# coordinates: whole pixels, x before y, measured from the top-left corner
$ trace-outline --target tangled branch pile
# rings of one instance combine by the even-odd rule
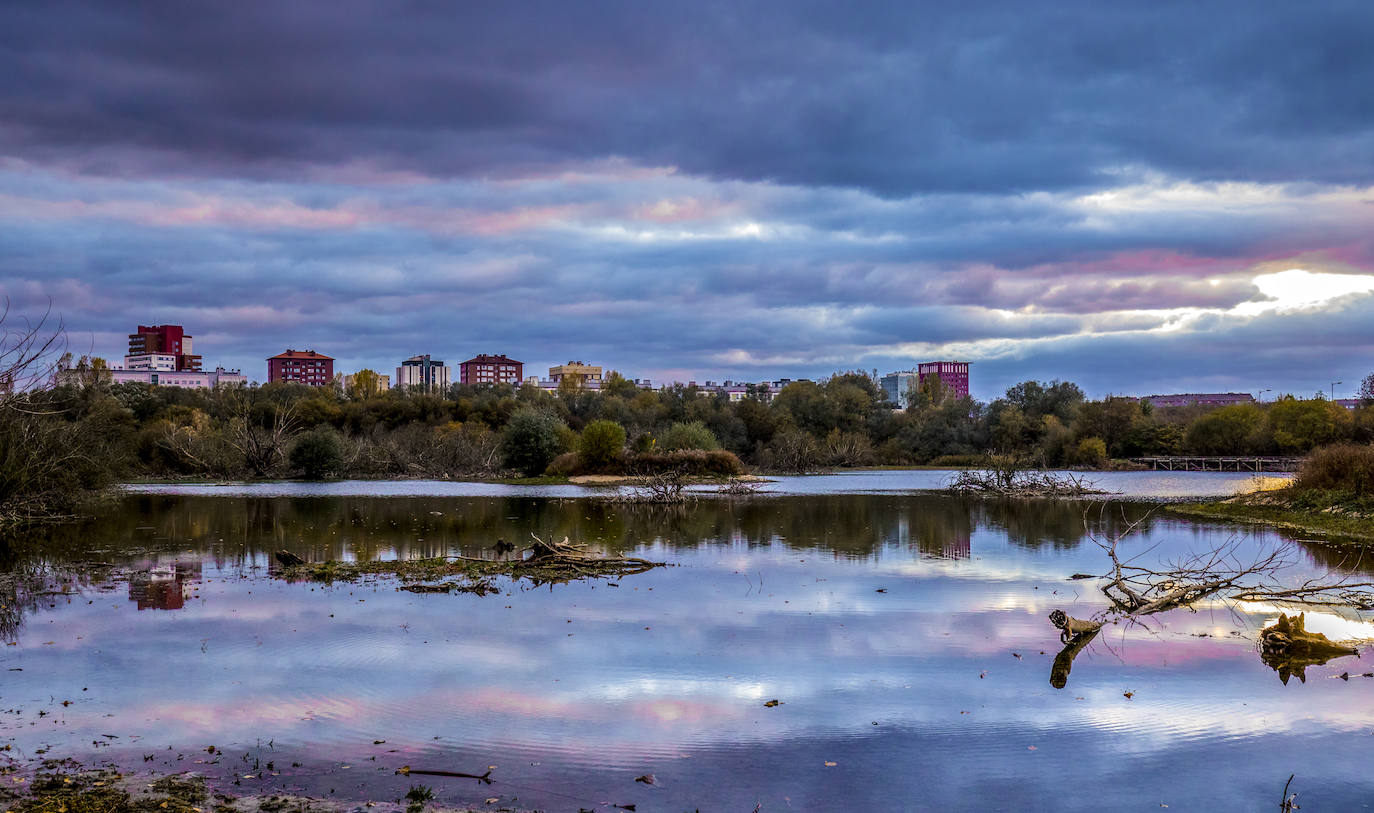
[[[696,496],[685,490],[687,478],[681,468],[642,475],[638,484],[610,498],[611,502],[632,504],[680,505],[694,500]]]
[[[1078,497],[1105,494],[1105,491],[1095,488],[1095,484],[1084,476],[1076,476],[1071,473],[1037,470],[992,468],[984,470],[966,470],[958,472],[947,485],[947,489],[958,494],[969,495],[1009,497]]]

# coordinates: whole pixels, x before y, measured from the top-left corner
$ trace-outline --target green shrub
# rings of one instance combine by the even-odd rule
[[[663,435],[658,447],[665,451],[672,451],[688,449],[695,449],[708,451],[718,449],[719,444],[715,436],[707,426],[701,421],[678,422],[671,425]]]
[[[565,425],[556,417],[546,412],[531,408],[522,408],[513,413],[502,434],[501,451],[505,464],[527,476],[536,476],[542,473],[549,464],[565,447],[560,429],[566,429]]]
[[[318,480],[339,470],[342,465],[342,441],[337,431],[326,425],[320,425],[296,437],[291,447],[288,458],[292,467],[302,471],[306,479]]]
[[[1315,449],[1302,463],[1293,483],[1293,489],[1300,491],[1337,491],[1363,496],[1374,490],[1374,445],[1346,444],[1336,444]]]
[[[626,435],[624,428],[618,423],[608,420],[597,420],[588,424],[583,430],[578,442],[578,453],[583,464],[591,471],[603,471],[618,467],[623,457]]]
[[[1082,465],[1100,465],[1106,461],[1107,457],[1106,444],[1102,439],[1095,437],[1089,437],[1081,440],[1076,448],[1075,463]]]

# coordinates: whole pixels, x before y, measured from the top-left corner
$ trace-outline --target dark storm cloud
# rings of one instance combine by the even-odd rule
[[[102,173],[285,176],[360,163],[436,176],[500,177],[618,156],[640,165],[669,165],[708,177],[861,188],[898,196],[930,191],[1038,190],[1113,184],[1121,171],[1155,170],[1188,178],[1367,182],[1374,177],[1374,109],[1362,102],[1374,80],[1371,14],[1366,4],[1157,3],[1139,4],[988,2],[956,5],[732,2],[694,4],[526,3],[497,6],[346,1],[323,5],[287,3],[8,4],[0,31],[0,152]]]
[[[526,3],[495,6],[409,3],[9,3],[0,13],[0,293],[29,313],[53,303],[81,346],[118,359],[131,323],[185,323],[206,358],[263,377],[263,358],[287,347],[314,347],[339,358],[339,369],[388,369],[420,351],[455,362],[479,352],[509,352],[531,367],[582,357],[636,375],[758,379],[877,367],[884,372],[952,354],[975,361],[975,390],[986,398],[1022,378],[1078,378],[1090,392],[1261,387],[1281,379],[1303,388],[1369,352],[1367,294],[1259,313],[1257,277],[1294,268],[1369,275],[1374,261],[1368,225],[1374,193],[1371,18],[1364,4],[968,3],[958,6],[745,2],[692,4]]]

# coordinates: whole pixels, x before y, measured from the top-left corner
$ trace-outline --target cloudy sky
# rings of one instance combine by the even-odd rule
[[[135,323],[183,323],[207,361],[265,377],[265,358],[292,346],[335,355],[340,370],[391,369],[405,356],[427,352],[455,363],[478,352],[505,352],[535,371],[575,358],[658,380],[821,376],[840,369],[893,370],[944,357],[973,361],[974,394],[988,399],[1022,378],[1076,380],[1092,395],[1200,390],[1351,391],[1374,366],[1374,12],[1367,3],[1092,2],[838,3],[734,0],[721,3],[178,2],[131,4],[51,1],[0,6],[0,290],[20,313],[40,312],[51,299],[77,350],[118,359]]]

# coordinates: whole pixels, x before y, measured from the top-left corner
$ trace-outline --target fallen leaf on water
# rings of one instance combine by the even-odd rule
[[[1038,747],[1031,745],[1033,746],[1028,746],[1027,749],[1031,751],[1036,751]]]
[[[775,707],[782,704],[778,699],[773,699],[764,703],[765,707]]]
[[[824,763],[825,767],[835,767],[838,763],[830,761],[825,761]]]
[[[652,785],[657,782],[653,774],[647,774],[638,777],[634,780],[637,782],[643,783],[647,785]]]
[[[1129,700],[1133,697],[1134,693],[1133,691],[1126,691],[1122,693],[1124,697]]]
[[[494,804],[499,801],[499,797],[490,797],[485,800],[485,804]]]

